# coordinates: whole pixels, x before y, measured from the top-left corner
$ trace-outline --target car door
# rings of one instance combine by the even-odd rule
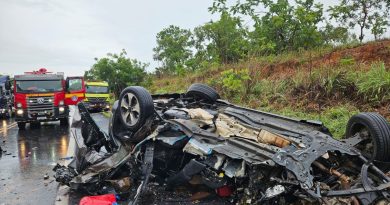
[[[82,77],[67,77],[66,80],[66,86],[65,101],[65,105],[75,105],[79,102],[85,98],[85,85],[84,78]]]

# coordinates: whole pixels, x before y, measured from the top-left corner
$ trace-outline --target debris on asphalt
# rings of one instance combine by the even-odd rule
[[[49,175],[46,173],[43,178],[45,179],[43,180],[45,180],[49,179]]]
[[[54,177],[56,180],[57,181],[67,185],[69,185],[69,183],[76,175],[76,174],[73,169],[69,169],[68,167],[58,164],[53,168],[53,171],[55,171],[55,173]]]

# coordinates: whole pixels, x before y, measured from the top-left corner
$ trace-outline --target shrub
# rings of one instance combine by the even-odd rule
[[[221,73],[221,80],[223,91],[226,95],[231,97],[232,96],[239,93],[243,93],[245,91],[245,87],[246,81],[250,80],[249,72],[247,69],[236,71],[235,72],[232,68]]]

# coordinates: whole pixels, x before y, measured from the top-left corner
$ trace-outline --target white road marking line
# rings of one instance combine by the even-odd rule
[[[10,124],[5,127],[1,128],[0,127],[0,132],[4,131],[5,128],[6,130],[14,128],[17,124],[18,123],[14,122]]]

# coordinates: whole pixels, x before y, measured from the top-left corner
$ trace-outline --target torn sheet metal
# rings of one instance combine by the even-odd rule
[[[164,136],[160,137],[162,136],[157,136],[156,139],[161,141],[167,144],[172,145],[173,145],[178,142],[184,139],[189,138],[185,135],[180,135],[182,136],[174,137],[166,137]]]
[[[183,149],[184,152],[190,153],[196,155],[201,155],[199,156],[205,155],[209,155],[211,154],[213,149],[215,146],[207,144],[208,143],[202,143],[193,138],[191,138],[188,142]]]
[[[246,165],[244,160],[228,160],[230,161],[226,161],[224,166],[222,169],[225,173],[225,175],[231,178],[236,177],[244,177],[246,173]]]

